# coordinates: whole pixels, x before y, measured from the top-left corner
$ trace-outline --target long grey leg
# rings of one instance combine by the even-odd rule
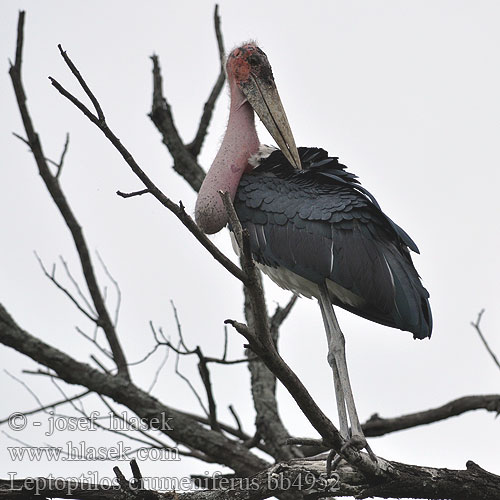
[[[319,303],[322,314],[324,324],[327,337],[328,351],[328,356],[327,358],[332,370],[337,407],[339,417],[340,433],[346,440],[349,439],[349,429],[347,417],[344,392],[342,386],[336,360],[331,348],[332,344],[332,334],[330,324],[323,302],[319,299]]]
[[[333,358],[337,366],[339,378],[345,401],[351,425],[352,435],[351,440],[352,444],[367,449],[372,458],[376,458],[366,442],[361,426],[355,405],[349,378],[345,354],[345,340],[342,332],[340,328],[331,302],[326,284],[319,285],[319,300],[325,324],[325,328],[327,332],[328,346],[329,354],[328,352],[329,363],[331,358]]]

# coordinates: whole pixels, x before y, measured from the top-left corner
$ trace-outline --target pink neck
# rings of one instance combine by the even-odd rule
[[[231,98],[229,119],[225,136],[214,161],[200,189],[195,209],[195,218],[198,225],[205,233],[212,234],[221,230],[227,223],[227,215],[218,191],[228,192],[233,200],[235,196],[241,176],[245,171],[251,168],[248,164],[249,157],[257,152],[260,145],[255,126],[254,113],[251,107],[246,101],[244,96],[232,81],[230,84]]]

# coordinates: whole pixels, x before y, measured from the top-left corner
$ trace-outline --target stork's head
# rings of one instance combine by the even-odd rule
[[[301,169],[300,160],[291,129],[289,124],[275,84],[271,66],[265,53],[253,42],[249,42],[233,50],[228,57],[226,68],[229,84],[232,90],[235,86],[239,89],[276,142],[278,146],[290,163],[296,168]]]

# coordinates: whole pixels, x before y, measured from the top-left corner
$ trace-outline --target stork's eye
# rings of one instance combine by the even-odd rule
[[[260,58],[255,54],[253,54],[249,56],[248,59],[247,59],[250,64],[250,65],[254,66],[259,64],[260,62]]]

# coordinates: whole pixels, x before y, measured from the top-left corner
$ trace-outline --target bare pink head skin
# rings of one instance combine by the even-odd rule
[[[270,64],[264,52],[252,41],[232,51],[228,58],[226,67],[230,94],[230,113],[226,132],[221,146],[200,190],[195,209],[195,218],[198,225],[205,233],[210,234],[220,231],[229,221],[219,191],[228,192],[233,200],[243,173],[252,169],[248,162],[249,158],[258,152],[260,145],[255,126],[254,111],[256,112],[292,166],[301,169],[300,160],[290,127],[275,84]]]
[[[244,172],[252,168],[248,163],[248,159],[258,151],[260,145],[255,126],[254,111],[239,87],[241,81],[250,77],[250,66],[247,58],[256,51],[256,46],[253,42],[232,51],[228,58],[226,67],[230,94],[230,110],[227,128],[223,141],[212,165],[206,176],[199,192],[195,210],[195,218],[198,225],[205,233],[212,234],[221,230],[228,223],[227,215],[220,196],[219,191],[228,192],[233,200],[241,177]]]

